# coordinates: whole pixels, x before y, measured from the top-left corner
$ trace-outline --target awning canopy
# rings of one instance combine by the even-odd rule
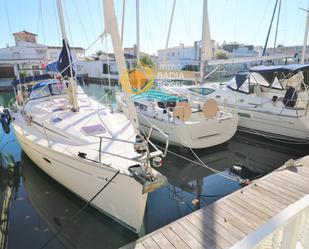
[[[238,72],[235,76],[235,80],[237,87],[238,90],[248,78],[249,76],[249,72],[247,71],[242,71]]]
[[[309,70],[309,64],[291,64],[287,65],[269,66],[264,66],[264,65],[252,67],[249,70],[249,72],[255,72],[263,74],[264,73],[281,73],[279,72],[288,73],[295,73],[299,71],[302,71]]]
[[[40,82],[32,87],[32,90],[38,89],[49,85],[50,84],[55,84],[59,82],[56,80],[51,80],[49,81],[44,81]]]
[[[250,68],[249,71],[251,73],[255,72],[263,76],[270,84],[274,81],[275,77],[279,79],[288,79],[296,74],[301,71],[309,71],[309,64],[290,64],[288,65],[268,66],[258,66]]]

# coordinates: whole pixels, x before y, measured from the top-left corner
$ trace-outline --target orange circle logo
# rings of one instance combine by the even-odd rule
[[[120,78],[120,82],[124,91],[130,94],[140,94],[151,89],[154,83],[154,73],[152,69],[146,65],[142,64],[141,64],[136,67],[132,69],[125,72]],[[126,74],[128,75],[129,81],[130,82],[127,82],[127,78]]]

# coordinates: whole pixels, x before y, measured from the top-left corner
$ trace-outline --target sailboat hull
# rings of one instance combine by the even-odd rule
[[[176,92],[185,95],[190,99],[201,105],[202,105],[207,98],[212,98],[222,105],[224,111],[237,113],[239,116],[238,130],[254,134],[281,141],[296,143],[309,143],[309,115],[305,108],[299,108],[299,110],[291,108],[286,108],[281,101],[274,103],[270,96],[275,95],[281,97],[283,97],[281,92],[271,93],[267,96],[259,96],[255,94],[247,94],[233,91],[224,85],[222,85],[215,83],[211,84],[207,84],[201,87],[192,86],[188,87],[171,88],[167,88],[168,91]],[[210,93],[206,95],[197,95],[189,89],[198,89],[203,88],[206,92],[208,89]]]
[[[228,118],[220,120],[221,119],[206,120],[199,122],[187,122],[182,125],[175,125],[172,123],[167,123],[153,118],[147,117],[143,115],[139,115],[139,120],[142,131],[147,135],[150,129],[150,123],[161,129],[165,133],[169,135],[169,143],[178,146],[183,146],[195,149],[205,148],[221,144],[231,139],[235,133],[237,128],[238,120],[237,114]],[[161,142],[165,142],[164,138],[161,133],[154,129],[151,137]]]
[[[33,142],[24,135],[16,125],[13,125],[16,136],[24,151],[31,160],[42,170],[59,183],[84,200],[89,201],[117,172],[113,169],[109,169],[102,166],[95,165],[89,162],[85,162],[81,159],[77,157],[72,157]],[[128,175],[120,173],[91,203],[91,205],[138,234],[142,225],[147,198],[147,194],[142,194],[143,185],[138,182],[132,177]]]
[[[262,136],[289,142],[309,143],[309,116],[307,115],[302,117],[282,115],[268,112],[262,110],[258,111],[243,109],[245,108],[238,107],[237,111],[239,116],[239,124],[238,129],[242,131],[254,134],[257,134]],[[235,107],[227,107],[227,110],[231,110]]]

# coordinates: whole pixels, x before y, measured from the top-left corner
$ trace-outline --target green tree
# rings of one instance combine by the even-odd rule
[[[141,56],[140,61],[142,64],[146,65],[151,68],[155,68],[156,66],[156,65],[152,58],[148,55],[145,55],[145,54]]]
[[[228,59],[229,57],[229,53],[227,51],[223,50],[217,50],[215,54],[215,58],[218,59]]]
[[[100,57],[103,53],[103,51],[101,50],[99,50],[95,52],[96,56]]]

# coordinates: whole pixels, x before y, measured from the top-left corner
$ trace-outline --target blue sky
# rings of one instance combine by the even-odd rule
[[[211,37],[219,43],[225,41],[230,42],[234,41],[247,44],[263,45],[268,29],[275,0],[208,0]],[[8,44],[13,45],[13,40],[10,33],[25,30],[39,34],[38,39],[39,43],[51,45],[60,45],[61,37],[56,8],[56,0],[0,0],[0,48]],[[87,48],[102,32],[104,26],[102,4],[102,0],[63,0],[70,46],[80,46]],[[140,0],[140,22],[141,50],[146,52],[153,53],[158,49],[165,47],[169,21],[173,0]],[[191,46],[195,40],[199,40],[201,36],[201,25],[203,0],[176,0],[175,15],[169,45],[173,46],[183,43]],[[308,8],[308,0],[282,0],[282,5],[280,21],[278,32],[278,43],[285,45],[297,45],[302,44],[306,19],[306,13],[298,8]],[[136,31],[135,26],[135,0],[126,0],[126,12],[124,42],[124,47],[131,47],[135,42]],[[121,22],[122,0],[115,0],[116,9],[119,25]],[[87,53],[101,49],[105,50],[106,45],[98,42]],[[275,29],[275,19],[268,46],[273,46]],[[110,45],[108,51],[111,52]]]

